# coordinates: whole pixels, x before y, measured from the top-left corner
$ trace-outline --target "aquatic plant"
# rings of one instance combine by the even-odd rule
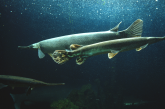
[[[97,96],[96,93],[92,90],[91,85],[92,84],[86,84],[88,85],[83,85],[80,90],[73,90],[69,95],[67,98],[71,100],[75,105],[79,106],[79,109],[99,109],[99,103],[97,102],[100,102],[98,98],[97,100]]]
[[[79,109],[79,107],[75,105],[74,104],[74,103],[67,99],[63,99],[65,100],[60,100],[52,102],[50,106],[51,108],[52,109]]]

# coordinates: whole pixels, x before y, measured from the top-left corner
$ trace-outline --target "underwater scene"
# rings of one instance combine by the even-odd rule
[[[0,0],[0,51],[1,64],[0,73],[0,109],[165,109],[165,34],[165,0]]]

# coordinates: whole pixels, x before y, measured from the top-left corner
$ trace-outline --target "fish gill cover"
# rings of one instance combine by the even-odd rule
[[[157,101],[162,102],[165,96],[164,91],[165,91],[164,86],[165,71],[164,67],[165,63],[164,41],[149,46],[138,52],[134,50],[119,54],[109,61],[107,54],[105,54],[89,58],[83,66],[77,66],[74,59],[61,66],[53,62],[51,58],[47,56],[43,59],[39,60],[36,51],[18,50],[18,45],[28,45],[49,38],[72,34],[90,32],[105,31],[117,25],[121,20],[122,22],[120,25],[119,30],[124,30],[137,19],[143,19],[143,32],[142,37],[147,36],[165,36],[165,0],[0,0],[0,39],[1,47],[0,45],[1,55],[0,53],[1,64],[0,75],[11,75],[27,77],[47,82],[54,82],[58,83],[63,82],[67,85],[60,87],[55,87],[61,91],[56,92],[53,90],[44,88],[43,94],[37,87],[28,99],[30,101],[37,102],[43,100],[53,100],[62,98],[66,98],[73,89],[79,88],[83,85],[90,83],[98,96],[95,100],[100,103],[109,104],[104,107],[113,108],[115,102],[121,105],[124,101],[125,96],[132,96],[148,101]],[[41,98],[37,99],[36,95],[39,91]],[[63,94],[63,97],[58,96]]]

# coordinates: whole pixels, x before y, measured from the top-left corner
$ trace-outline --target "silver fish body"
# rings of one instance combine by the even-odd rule
[[[134,38],[129,38],[119,39],[107,41],[97,43],[85,46],[82,47],[76,50],[70,52],[70,56],[71,55],[77,56],[75,55],[76,53],[78,57],[79,56],[81,56],[79,55],[87,57],[97,55],[99,54],[121,52],[132,50],[138,48],[139,48],[145,45],[150,45],[150,44],[158,42],[165,39],[165,37],[136,37]]]
[[[141,19],[137,19],[136,21],[125,30],[121,31],[118,31],[118,28],[121,22],[116,26],[110,30],[109,31],[97,32],[93,32],[85,33],[75,34],[58,37],[53,38],[41,41],[28,46],[18,46],[18,48],[20,48],[27,49],[25,48],[34,49],[38,49],[38,54],[39,58],[42,58],[46,55],[43,53],[48,53],[51,57],[52,55],[52,53],[56,50],[62,50],[69,49],[70,45],[72,44],[87,45],[103,41],[117,39],[131,37],[140,37],[142,33],[143,21]]]
[[[27,95],[31,93],[31,90],[35,87],[46,86],[61,85],[65,85],[65,83],[48,83],[41,81],[29,78],[16,76],[6,75],[0,75],[0,80],[1,86],[2,84],[6,86],[6,85],[13,88],[16,87],[28,87]]]
[[[2,83],[9,86],[14,87],[29,87],[29,86],[33,87],[44,86],[56,85],[65,84],[63,83],[48,83],[41,81],[29,78],[17,76],[5,75],[0,75],[0,83]]]
[[[40,46],[42,52],[47,53],[52,53],[56,50],[63,49],[61,50],[70,49],[69,46],[72,44],[86,45],[107,40],[117,39],[122,37],[119,32],[105,31],[103,32],[97,32],[85,33],[69,35],[53,38],[45,40],[39,42]]]
[[[81,65],[88,57],[97,55],[102,54],[108,53],[108,57],[111,59],[112,58],[117,54],[120,52],[128,51],[131,50],[136,49],[136,51],[140,51],[140,50],[145,48],[146,46],[160,41],[165,40],[165,37],[136,37],[132,38],[126,38],[113,40],[105,41],[97,43],[84,46],[78,46],[77,44],[77,49],[73,50],[74,51],[57,50],[53,53],[53,60],[59,64],[62,64],[74,57],[79,57],[76,59],[76,63],[79,65]],[[72,45],[71,46],[72,48]]]

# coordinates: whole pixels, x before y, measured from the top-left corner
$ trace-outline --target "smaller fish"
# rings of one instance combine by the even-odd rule
[[[72,58],[78,56],[77,60],[76,58],[76,62],[79,66],[80,65],[85,62],[85,61],[88,57],[97,55],[102,54],[108,53],[108,58],[110,59],[112,58],[120,52],[122,52],[131,50],[136,49],[136,51],[139,51],[143,49],[149,45],[160,41],[165,40],[165,37],[136,37],[132,38],[128,38],[118,39],[106,41],[101,42],[84,46],[75,44],[70,45],[70,49],[72,50],[57,50],[53,53],[52,57],[55,62],[59,64],[62,64],[66,62]]]
[[[65,83],[48,83],[41,81],[29,78],[16,76],[6,75],[0,75],[0,88],[2,88],[8,86],[12,87],[14,90],[14,87],[28,87],[28,89],[26,95],[30,94],[32,89],[35,87],[44,86],[48,86],[61,85],[65,85]]]

